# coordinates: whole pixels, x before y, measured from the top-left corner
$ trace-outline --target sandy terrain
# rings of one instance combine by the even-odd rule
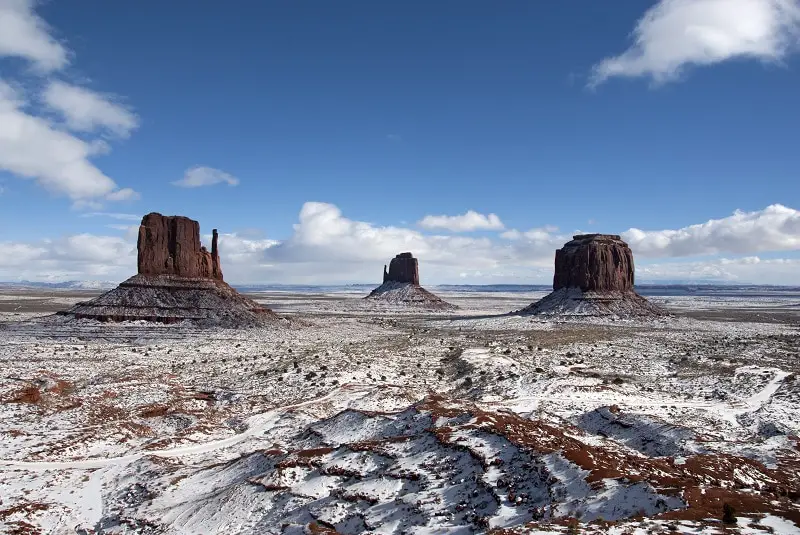
[[[244,330],[200,330],[187,325],[68,323],[41,317],[98,294],[89,292],[0,292],[0,528],[9,533],[672,533],[800,533],[800,378],[800,298],[651,297],[676,315],[652,321],[598,320],[557,321],[507,315],[545,294],[439,293],[456,311],[423,311],[361,300],[362,294],[269,292],[250,296],[291,319],[284,327]],[[721,524],[724,503],[734,507],[738,521],[734,526]]]

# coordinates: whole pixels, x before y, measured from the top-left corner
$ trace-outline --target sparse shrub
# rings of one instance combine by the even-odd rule
[[[722,522],[725,524],[737,524],[737,519],[735,515],[735,509],[727,502],[723,504],[723,511]]]
[[[566,533],[570,535],[576,535],[580,533],[579,528],[579,523],[577,519],[570,519],[569,524],[568,524]]]
[[[624,382],[624,380],[623,379],[619,377],[615,377],[612,382],[617,385],[623,384]]]

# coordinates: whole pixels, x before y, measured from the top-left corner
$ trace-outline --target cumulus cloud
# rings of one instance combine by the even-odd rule
[[[428,215],[418,222],[418,225],[426,229],[443,229],[455,232],[468,232],[478,230],[501,230],[505,227],[499,217],[494,212],[487,215],[481,214],[472,210],[468,210],[465,214],[455,216],[437,215]]]
[[[750,212],[736,211],[729,217],[710,220],[704,223],[689,226],[675,230],[664,230],[648,231],[632,228],[622,234],[623,238],[628,242],[637,257],[680,257],[722,254],[750,254],[766,251],[784,251],[800,249],[800,211],[778,204],[774,204],[762,210]]]
[[[131,131],[138,127],[139,121],[136,115],[123,106],[114,102],[115,97],[98,93],[85,88],[58,81],[50,81],[43,92],[43,99],[48,106],[62,115],[71,131],[91,132],[106,130],[120,137],[128,137]]]
[[[768,62],[780,61],[797,45],[800,34],[800,0],[662,0],[650,8],[638,22],[633,32],[633,45],[622,54],[604,59],[593,68],[590,84],[597,85],[614,76],[629,77],[650,76],[657,84],[677,79],[686,67],[692,65],[705,66],[738,58],[745,58]]]
[[[132,265],[135,269],[136,260],[135,243],[126,237],[108,236],[98,236],[90,234],[78,234],[53,240],[47,239],[32,243],[1,242],[0,246],[9,253],[0,256],[0,280],[67,280],[76,279],[91,280],[103,279],[120,280],[124,277],[122,273]]]
[[[535,241],[539,240],[542,241],[548,241],[554,233],[558,232],[558,227],[552,226],[546,226],[539,228],[534,228],[527,231],[520,231],[515,229],[511,229],[500,234],[501,238],[509,240],[518,240],[525,239]]]
[[[47,24],[34,11],[34,0],[0,0],[0,56],[20,57],[29,61],[39,70],[45,72],[57,70],[66,66],[68,62],[68,54],[65,47],[50,35],[50,30]]]
[[[66,195],[75,201],[94,199],[127,200],[135,198],[137,194],[131,189],[120,190],[115,182],[101,171],[89,159],[97,154],[98,146],[56,128],[46,119],[29,114],[24,110],[25,102],[21,95],[9,84],[0,79],[0,168],[21,177],[35,180],[43,187],[54,193]]]
[[[730,282],[785,285],[800,283],[800,259],[790,258],[763,259],[757,256],[747,256],[739,258],[723,258],[691,262],[656,263],[637,266],[636,276],[639,281],[656,282],[663,280],[714,280]]]
[[[303,205],[290,235],[284,240],[271,239],[251,230],[220,234],[220,248],[225,279],[237,283],[296,283],[319,284],[366,282],[380,282],[382,267],[397,253],[410,251],[419,258],[422,282],[429,285],[444,283],[508,283],[547,284],[552,281],[554,251],[569,239],[554,227],[546,226],[523,231],[511,229],[498,236],[431,235],[412,228],[379,225],[347,218],[336,205],[309,201]],[[637,280],[644,281],[687,279],[709,279],[778,284],[800,284],[800,258],[791,252],[784,258],[757,257],[757,251],[800,251],[800,225],[797,211],[780,205],[774,205],[757,212],[737,212],[729,217],[679,229],[648,232],[632,229],[623,235],[633,246],[637,261]],[[0,243],[6,254],[0,257],[0,280],[19,279],[42,280],[90,279],[121,280],[135,273],[137,224],[112,224],[122,235],[104,236],[85,234],[27,243],[17,242]],[[84,217],[106,217],[124,222],[139,216],[100,211]],[[670,260],[674,257],[703,255],[697,260]],[[211,239],[209,234],[202,239],[207,246]]]
[[[126,201],[138,199],[139,194],[129,188],[121,189],[92,162],[92,158],[110,151],[108,143],[101,139],[84,139],[71,132],[89,133],[108,132],[125,138],[139,123],[136,115],[116,103],[108,96],[49,78],[43,79],[44,88],[32,104],[19,86],[0,78],[0,169],[22,178],[32,179],[50,192],[71,198],[76,209],[99,208],[106,201]],[[51,35],[49,26],[34,12],[35,1],[29,0],[0,0],[0,57],[17,57],[30,62],[39,74],[49,75],[68,66],[68,50]],[[65,125],[55,123],[47,112],[50,108],[63,116]],[[35,109],[34,103],[40,100],[45,104]]]
[[[555,247],[563,241],[563,237],[555,235],[538,235],[524,236],[513,242],[499,242],[486,237],[473,237],[428,235],[409,228],[390,226],[379,226],[345,217],[336,205],[318,202],[308,202],[303,205],[293,232],[289,238],[264,251],[265,264],[272,265],[271,272],[277,278],[299,282],[352,282],[377,280],[383,265],[399,252],[410,251],[421,260],[421,275],[424,282],[443,282],[456,279],[463,272],[481,272],[484,279],[492,276],[523,281],[530,277],[532,268],[542,268],[546,271],[551,264]]]
[[[191,188],[215,185],[221,183],[226,183],[230,186],[235,186],[239,184],[239,180],[235,177],[221,170],[209,167],[201,166],[195,166],[187,170],[181,180],[172,182],[173,185],[186,188]]]

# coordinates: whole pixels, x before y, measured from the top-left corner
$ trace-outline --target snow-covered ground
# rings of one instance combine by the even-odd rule
[[[0,450],[0,533],[485,533],[770,533],[800,533],[800,450],[800,308],[795,301],[754,302],[737,298],[677,297],[652,299],[679,314],[654,320],[532,318],[506,315],[545,294],[440,293],[457,311],[433,311],[366,302],[361,294],[297,294],[270,292],[255,297],[292,320],[287,325],[245,330],[200,330],[189,325],[103,324],[87,321],[72,325],[39,321],[37,312],[14,310],[25,294],[0,295]],[[721,524],[723,503],[732,505],[739,520],[734,527]],[[51,306],[70,300],[55,294]]]

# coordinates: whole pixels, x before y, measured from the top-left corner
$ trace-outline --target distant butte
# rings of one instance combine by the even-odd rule
[[[556,250],[553,292],[519,312],[525,314],[591,316],[662,316],[665,312],[634,291],[634,261],[631,249],[618,235],[598,234],[576,235],[560,249]]]
[[[209,326],[237,327],[262,325],[278,318],[272,311],[243,296],[224,282],[218,247],[218,231],[214,229],[212,235],[212,248],[210,252],[201,245],[199,223],[184,216],[166,216],[151,212],[142,218],[137,243],[137,274],[122,283],[116,288],[90,301],[78,304],[61,314],[76,319],[90,319],[113,322],[138,320],[167,323],[190,321]]]
[[[409,305],[421,308],[440,309],[448,309],[457,308],[420,286],[419,269],[418,261],[409,251],[397,255],[389,262],[388,270],[384,264],[383,283],[372,291],[365,299],[400,305]]]

